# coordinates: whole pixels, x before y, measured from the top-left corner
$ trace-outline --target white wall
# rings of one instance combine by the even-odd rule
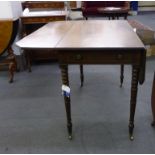
[[[80,8],[81,6],[81,1],[77,1],[76,4],[77,2],[77,8]]]
[[[11,19],[15,20],[19,18],[22,12],[21,2],[19,1],[0,1],[0,19]]]
[[[9,1],[0,1],[0,19],[12,19],[12,11],[11,6]]]
[[[15,19],[17,19],[21,16],[22,12],[21,2],[19,1],[11,1],[10,3],[12,11],[12,17]]]

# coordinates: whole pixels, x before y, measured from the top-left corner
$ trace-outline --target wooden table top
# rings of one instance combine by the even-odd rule
[[[129,49],[144,49],[144,45],[143,44],[127,21],[123,20],[90,20],[86,21],[82,20],[83,21],[65,21],[53,22],[49,23],[44,26],[16,43],[17,45],[18,46],[24,49],[71,49],[76,48],[80,49],[87,48],[92,48],[99,49],[97,48],[107,49],[111,48],[118,49],[122,48]]]

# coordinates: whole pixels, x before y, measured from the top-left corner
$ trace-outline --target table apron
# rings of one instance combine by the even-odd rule
[[[140,65],[141,63],[141,52],[90,52],[92,51],[88,52],[78,51],[79,52],[74,51],[70,52],[71,51],[64,51],[66,52],[60,51],[62,52],[58,52],[58,55],[60,64],[127,64]]]

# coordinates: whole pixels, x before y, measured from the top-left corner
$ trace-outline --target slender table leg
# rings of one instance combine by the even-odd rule
[[[81,84],[81,88],[83,86],[84,78],[83,69],[83,65],[80,65],[80,74]]]
[[[124,66],[125,65],[121,64],[120,75],[120,86],[121,88],[123,83],[124,77]]]
[[[155,126],[155,74],[154,72],[154,76],[152,88],[151,102],[152,109],[153,119],[152,126]]]
[[[72,126],[71,115],[71,111],[70,98],[70,94],[69,96],[69,97],[68,97],[64,95],[65,107],[66,108],[67,122],[68,136],[69,139],[72,139]],[[69,86],[68,70],[68,65],[60,65],[61,73],[62,81],[63,85]]]
[[[28,71],[31,72],[32,71],[31,68],[31,60],[30,56],[31,58],[30,53],[28,50],[27,55],[28,53],[27,58]]]
[[[131,93],[130,108],[130,113],[129,128],[129,132],[130,140],[133,140],[134,139],[133,135],[134,123],[134,118],[136,106],[137,93],[138,89],[138,82],[139,68],[138,66],[134,66],[133,64],[132,69],[132,76],[131,89]]]
[[[25,51],[26,63],[26,67],[27,67],[29,72],[33,71],[31,69],[31,57],[30,59],[31,55],[30,57],[30,51],[26,50],[28,51]]]

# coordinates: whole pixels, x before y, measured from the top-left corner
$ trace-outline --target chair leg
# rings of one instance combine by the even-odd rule
[[[9,65],[9,71],[10,77],[9,82],[12,83],[13,82],[14,74],[14,73],[16,69],[16,64],[13,62],[12,61]]]
[[[17,71],[17,63],[16,58],[13,51],[12,47],[10,46],[8,50],[8,52],[11,58],[10,60],[9,67],[9,71],[10,77],[9,82],[12,83],[13,81],[14,76],[14,72]]]
[[[122,87],[124,79],[124,66],[125,65],[121,64],[120,75],[120,87]]]
[[[31,67],[31,60],[30,56],[31,58],[30,53],[31,52],[27,51],[25,52],[26,60],[26,65],[28,69],[28,72],[32,72]]]
[[[84,78],[83,69],[83,65],[80,65],[80,74],[81,84],[81,88],[83,86]]]
[[[17,61],[15,57],[15,55],[13,60],[14,66],[14,68],[16,72],[19,72],[20,70],[17,65]]]

